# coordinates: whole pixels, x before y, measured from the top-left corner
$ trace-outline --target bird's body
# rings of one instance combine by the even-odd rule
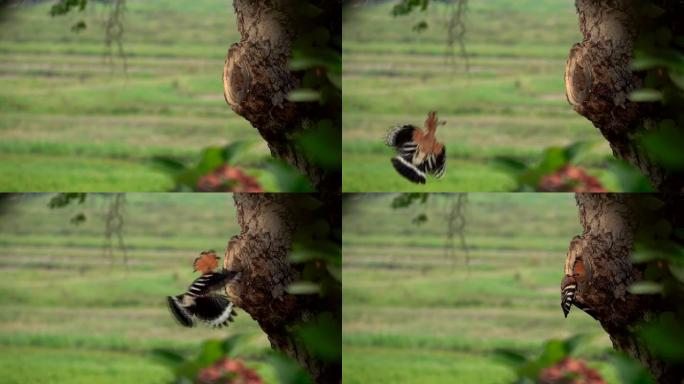
[[[397,155],[392,159],[392,163],[397,172],[412,182],[423,184],[426,182],[426,174],[432,174],[439,178],[444,175],[446,164],[446,152],[444,144],[438,142],[435,136],[436,130],[438,123],[435,112],[430,112],[425,123],[426,131],[412,125],[405,125],[394,128],[388,133],[386,143],[397,151]]]
[[[585,266],[582,254],[582,241],[579,236],[575,236],[571,242],[567,256],[564,271],[564,276],[561,283],[561,307],[566,319],[573,305],[577,307],[596,319],[595,311],[577,298],[580,281],[585,281],[590,277],[590,273]]]
[[[194,326],[195,318],[213,327],[222,327],[228,324],[236,315],[233,304],[221,291],[238,273],[223,269],[217,272],[212,271],[218,266],[218,258],[214,251],[204,251],[193,263],[194,271],[199,271],[203,274],[193,281],[185,293],[175,296],[168,296],[167,301],[171,312],[176,320],[182,325],[188,327]]]

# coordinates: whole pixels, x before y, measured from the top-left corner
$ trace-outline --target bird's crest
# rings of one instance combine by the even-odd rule
[[[195,259],[193,265],[193,270],[194,272],[198,271],[203,274],[210,273],[218,267],[218,262],[219,258],[214,250],[209,250],[201,252],[200,256]]]

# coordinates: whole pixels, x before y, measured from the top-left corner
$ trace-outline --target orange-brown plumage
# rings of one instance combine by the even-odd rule
[[[411,125],[405,125],[396,127],[388,133],[386,143],[397,151],[398,155],[392,159],[392,164],[399,174],[416,183],[425,183],[427,174],[432,174],[439,178],[445,173],[446,153],[444,144],[437,141],[435,134],[439,123],[436,112],[431,111],[425,121],[425,130]]]
[[[201,252],[200,256],[195,259],[193,265],[194,268],[193,271],[198,271],[203,274],[206,274],[214,271],[218,266],[218,262],[219,258],[213,250]]]

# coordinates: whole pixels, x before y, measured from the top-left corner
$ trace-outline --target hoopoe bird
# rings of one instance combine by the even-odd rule
[[[175,319],[182,325],[186,327],[193,327],[196,319],[212,327],[222,327],[233,321],[237,314],[234,310],[234,305],[225,295],[220,293],[228,282],[237,276],[237,272],[222,269],[217,272],[213,272],[218,266],[219,258],[213,250],[202,252],[193,262],[193,272],[201,272],[201,276],[192,282],[187,291],[179,295],[167,297],[168,306]]]
[[[596,319],[596,314],[591,308],[576,300],[576,296],[578,288],[578,280],[588,279],[590,274],[585,267],[581,253],[581,237],[575,236],[571,242],[566,259],[564,271],[564,276],[561,283],[561,307],[566,319],[571,309],[572,305],[574,305]]]
[[[396,171],[405,178],[415,183],[424,184],[426,180],[426,174],[432,174],[438,178],[443,177],[446,166],[446,152],[444,144],[437,141],[435,135],[438,123],[436,112],[431,111],[425,122],[426,131],[412,125],[406,125],[395,127],[387,133],[386,144],[396,150],[398,154],[390,160]]]

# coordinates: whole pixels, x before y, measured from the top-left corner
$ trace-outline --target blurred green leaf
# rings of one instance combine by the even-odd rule
[[[641,90],[636,90],[630,93],[629,99],[635,102],[653,102],[662,100],[663,95],[662,92],[654,89],[639,89]]]
[[[621,191],[634,193],[639,192],[654,192],[654,190],[647,178],[632,166],[623,160],[617,159],[610,159],[608,162],[608,167],[611,172],[616,175],[617,178],[620,185]]]
[[[252,141],[241,140],[235,141],[223,147],[223,151],[222,155],[224,163],[231,164],[237,164],[247,151],[248,152],[254,144],[256,143]]]
[[[237,354],[235,352],[239,350],[240,348],[245,342],[248,339],[249,335],[241,333],[237,333],[239,334],[234,334],[228,337],[221,341],[221,349],[223,350],[223,354],[227,356],[233,357]]]
[[[215,362],[224,356],[224,342],[220,340],[207,340],[202,344],[201,348],[201,352],[196,361],[202,366],[207,366]]]
[[[181,354],[169,349],[155,348],[150,352],[151,356],[160,362],[172,368],[176,368],[186,360]]]
[[[567,348],[568,346],[564,341],[560,340],[550,340],[545,343],[543,351],[541,355],[536,361],[543,367],[547,367],[552,365],[558,362],[564,358],[568,356],[569,352]]]
[[[214,170],[220,166],[224,164],[224,152],[223,148],[217,147],[208,147],[203,150],[201,154],[199,163],[196,168],[196,172],[202,175],[206,174]]]
[[[287,292],[294,295],[320,294],[321,290],[320,285],[312,282],[306,281],[299,281],[291,284],[287,287]]]
[[[295,361],[280,353],[276,352],[269,353],[268,361],[274,369],[277,375],[280,384],[313,384],[313,383],[309,376]]]
[[[186,165],[179,160],[172,157],[166,156],[154,156],[150,161],[152,165],[168,173],[175,174],[182,171],[186,169]]]
[[[523,162],[517,159],[512,157],[502,156],[497,156],[492,161],[494,166],[504,171],[512,174],[516,176],[528,169],[528,166]]]
[[[311,320],[296,326],[295,331],[296,335],[304,342],[308,350],[323,360],[335,362],[340,360],[341,356],[341,324],[335,320],[332,314],[324,312],[318,315]]]
[[[289,93],[287,97],[289,101],[296,102],[313,102],[321,100],[321,95],[320,91],[315,90],[311,89],[295,89]]]
[[[524,364],[528,362],[528,359],[523,355],[515,351],[506,349],[497,349],[493,351],[493,355],[494,359],[507,365],[515,369],[519,368]]]
[[[333,127],[332,122],[328,120],[323,120],[316,123],[315,127],[301,132],[295,139],[296,142],[309,159],[323,168],[330,169],[339,169],[341,162],[341,132]]]
[[[679,281],[679,282],[684,283],[684,266],[677,265],[674,263],[669,263],[668,267],[673,276]]]
[[[339,282],[342,282],[342,269],[341,265],[337,264],[329,263],[325,265],[328,271],[333,278]]]
[[[548,147],[544,152],[542,156],[542,160],[540,164],[537,168],[538,172],[543,175],[555,172],[557,170],[567,164],[569,160],[568,156],[568,152],[566,148],[556,147]]]
[[[682,151],[684,147],[684,133],[672,122],[663,121],[658,129],[645,132],[639,136],[639,142],[648,152],[651,157],[668,169],[677,170],[684,169],[684,155]]]
[[[565,147],[565,157],[568,162],[578,163],[585,159],[588,154],[598,143],[597,141],[577,141]]]
[[[642,325],[639,330],[639,334],[646,342],[651,350],[658,356],[672,362],[680,362],[684,363],[684,330],[684,324],[677,320],[673,313],[663,313],[655,320]]]
[[[274,159],[269,162],[267,168],[275,177],[280,191],[286,191],[291,193],[298,192],[312,192],[313,190],[308,180],[294,168],[287,164],[279,160]]]
[[[611,360],[623,384],[655,384],[647,370],[643,368],[640,364],[628,356],[621,354],[614,354]]]
[[[654,282],[648,281],[643,281],[632,284],[628,289],[630,293],[635,294],[655,294],[662,293],[663,289],[662,285]]]

